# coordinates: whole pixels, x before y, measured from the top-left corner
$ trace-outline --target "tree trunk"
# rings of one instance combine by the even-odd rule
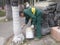
[[[14,36],[18,36],[21,32],[21,30],[20,25],[21,27],[20,22],[19,12],[18,1],[17,0],[13,1],[15,0],[12,0],[12,9],[13,21],[13,30]]]
[[[10,0],[6,0],[5,11],[6,9],[6,17],[8,20],[12,19],[12,11],[11,4]]]
[[[7,7],[5,7],[6,13],[6,19],[11,20],[12,18],[12,10],[11,5],[6,4],[5,6]]]
[[[20,27],[20,21],[19,12],[19,8],[17,6],[13,7],[12,5],[12,10],[13,14],[12,12],[13,18],[13,31],[15,36],[19,35],[21,31],[19,30],[21,30]]]

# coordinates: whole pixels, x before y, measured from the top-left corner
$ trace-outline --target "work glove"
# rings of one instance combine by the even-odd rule
[[[22,29],[27,25],[25,24],[23,24],[22,27]]]
[[[34,29],[34,25],[31,25],[31,28]]]

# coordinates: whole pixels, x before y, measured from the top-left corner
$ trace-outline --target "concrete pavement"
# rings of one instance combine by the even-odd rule
[[[10,22],[1,22],[0,25],[0,36],[5,37],[7,38],[11,33],[12,35],[13,30],[12,21],[8,21]]]
[[[13,37],[12,34],[13,34],[13,25],[12,25],[13,24],[12,21],[8,21],[8,22],[0,22],[0,45],[10,45],[11,44],[12,38]],[[39,40],[37,41],[36,40],[28,40],[28,41],[26,41],[24,44],[21,45],[60,45],[60,42],[56,42],[53,38],[52,39],[50,35],[45,36]],[[9,38],[9,40],[7,40]],[[7,42],[5,43],[5,42]],[[12,36],[12,37],[11,37]],[[9,37],[10,37],[10,38]]]
[[[60,45],[60,42],[56,42],[53,38],[52,39],[50,35],[46,35],[48,36],[45,36],[39,40],[35,41],[37,40],[28,40],[24,43],[21,45]],[[11,45],[11,42],[12,38],[10,38],[10,40],[5,44],[7,45]]]
[[[10,22],[0,22],[0,45],[3,45],[13,33],[13,30],[12,21],[8,21]]]

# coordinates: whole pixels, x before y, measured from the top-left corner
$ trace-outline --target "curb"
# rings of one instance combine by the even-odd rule
[[[6,16],[2,17],[0,17],[0,20],[2,20],[6,18]]]

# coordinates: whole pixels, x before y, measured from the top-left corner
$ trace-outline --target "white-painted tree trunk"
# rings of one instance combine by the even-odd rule
[[[19,14],[19,7],[17,6],[12,6],[12,10],[13,20],[13,30],[14,36],[12,41],[16,43],[18,45],[18,42],[21,43],[24,41],[24,36],[21,31],[21,27]]]
[[[21,30],[20,25],[21,27],[20,22],[19,11],[19,10],[18,6],[12,6],[12,10],[13,20],[13,28],[14,36],[16,36],[20,34],[21,32]]]
[[[14,34],[12,42],[18,43],[18,42],[22,43],[24,40],[24,36],[21,31],[21,29],[22,31],[20,22],[19,9],[18,4],[18,0],[12,0],[12,10],[13,22],[13,32]]]

